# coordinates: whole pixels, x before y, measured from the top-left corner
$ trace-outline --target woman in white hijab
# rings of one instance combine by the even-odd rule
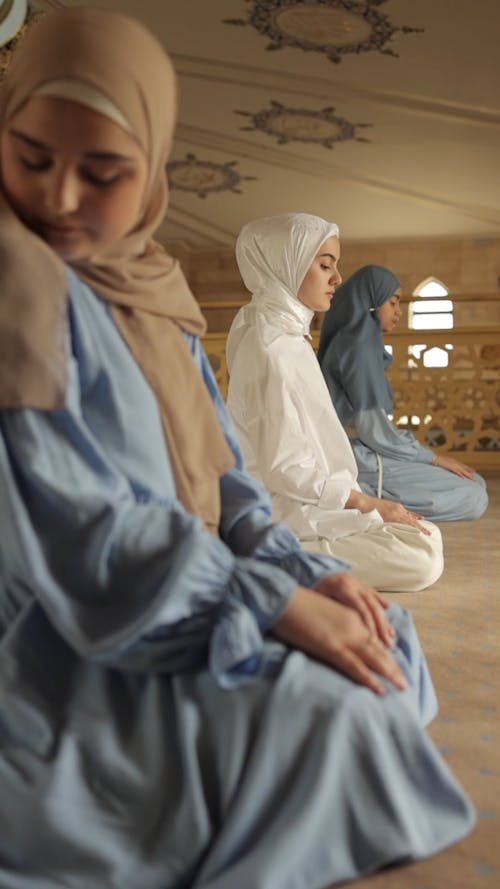
[[[310,214],[297,213],[254,220],[243,227],[236,245],[237,262],[245,285],[252,294],[251,302],[236,314],[227,342],[227,358],[230,377],[228,403],[250,472],[261,479],[271,493],[275,517],[288,523],[307,550],[334,554],[350,563],[358,577],[385,591],[415,591],[431,585],[443,572],[442,540],[438,529],[398,503],[363,494],[357,482],[357,468],[349,441],[338,419],[310,341],[310,325],[315,312],[327,310],[341,278],[337,266],[340,254],[338,226]]]

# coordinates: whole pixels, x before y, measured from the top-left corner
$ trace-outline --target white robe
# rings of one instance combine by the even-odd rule
[[[360,490],[357,480],[357,465],[347,436],[335,412],[310,341],[303,336],[282,331],[250,304],[238,313],[228,337],[227,354],[230,377],[228,396],[228,406],[237,430],[249,471],[261,480],[271,493],[274,514],[277,519],[287,522],[301,540],[335,539],[382,525],[383,520],[376,509],[366,513],[344,507],[352,490]],[[304,314],[313,315],[304,306]]]

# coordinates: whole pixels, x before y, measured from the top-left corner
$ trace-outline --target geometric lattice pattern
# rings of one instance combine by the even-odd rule
[[[500,450],[500,343],[495,332],[489,338],[497,342],[470,342],[479,336],[484,339],[484,332],[470,332],[448,331],[441,334],[421,332],[411,335],[433,340],[417,350],[412,349],[396,335],[392,337],[394,360],[389,376],[394,395],[394,422],[411,429],[420,441],[442,452],[461,452],[465,454]],[[445,366],[426,366],[426,359],[431,351],[443,353],[447,361]]]
[[[493,327],[464,330],[430,331],[397,331],[385,337],[386,343],[392,345],[394,358],[389,377],[394,394],[394,422],[401,426],[410,428],[419,441],[432,447],[439,453],[460,452],[460,458],[465,460],[469,457],[474,467],[500,467],[500,330]],[[208,333],[203,342],[222,393],[226,396],[228,383],[225,349],[226,333]],[[447,356],[447,366],[435,367],[425,366],[429,354],[435,348]],[[317,345],[318,331],[313,334],[314,345]]]

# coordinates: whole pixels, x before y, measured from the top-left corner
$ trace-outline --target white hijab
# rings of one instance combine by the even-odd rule
[[[229,371],[238,346],[249,326],[256,326],[264,345],[268,345],[283,333],[300,336],[308,336],[314,312],[303,304],[298,297],[298,292],[311,263],[325,241],[330,237],[339,235],[339,227],[314,215],[303,213],[291,213],[254,220],[243,227],[236,242],[236,257],[243,282],[252,295],[251,302],[239,312],[231,329],[227,343],[227,355]]]

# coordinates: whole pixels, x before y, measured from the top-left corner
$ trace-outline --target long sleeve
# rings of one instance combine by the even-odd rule
[[[272,521],[269,495],[262,483],[254,478],[245,470],[242,452],[227,408],[221,396],[208,360],[198,339],[189,338],[193,354],[199,366],[212,399],[227,440],[235,456],[235,467],[221,478],[222,517],[220,531],[222,537],[234,553],[255,558],[279,566],[303,585],[313,587],[324,575],[346,570],[349,566],[342,560],[316,553],[306,553],[301,547],[296,537],[285,523]]]
[[[342,510],[355,484],[355,465],[348,443],[340,426],[333,428],[335,419],[330,403],[319,409],[311,385],[311,360],[317,363],[309,344],[300,339],[288,337],[271,345],[265,356],[260,355],[260,372],[246,375],[244,383],[231,379],[228,403],[240,437],[249,466],[253,464],[265,485],[273,494],[325,509]],[[337,461],[329,465],[317,432],[322,421],[327,433],[338,437]],[[240,379],[246,366],[245,357],[239,355],[235,374]],[[319,367],[312,366],[313,373],[321,375]],[[290,343],[292,354],[285,354]]]
[[[361,411],[356,414],[353,421],[357,438],[369,449],[377,453],[382,457],[403,461],[430,463],[434,456],[432,450],[421,445],[409,430],[398,429],[389,419],[385,411],[379,408],[374,408],[369,410]]]
[[[67,410],[46,414],[29,411],[10,412],[2,417],[2,514],[9,517],[1,539],[2,562],[14,590],[30,591],[56,629],[81,656],[123,668],[165,671],[185,670],[209,656],[218,675],[259,653],[262,633],[280,616],[297,582],[285,572],[255,560],[235,557],[223,543],[203,530],[198,519],[184,512],[177,502],[157,500],[138,501],[126,479],[113,469],[82,421],[74,402]]]

